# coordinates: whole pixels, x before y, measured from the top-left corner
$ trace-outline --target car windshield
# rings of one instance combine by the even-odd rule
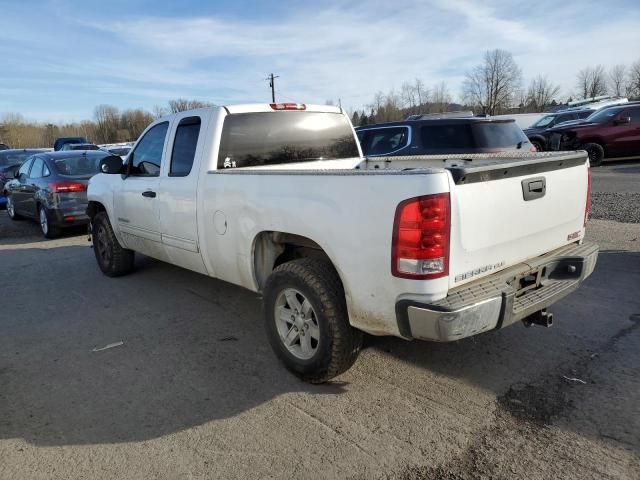
[[[218,168],[229,168],[259,166],[292,163],[319,160],[327,160],[358,157],[359,153],[357,143],[351,126],[344,114],[300,111],[284,111],[280,112],[264,112],[233,114],[227,116],[224,122],[218,160]]]
[[[534,128],[542,128],[548,126],[554,120],[555,116],[553,115],[548,115],[543,117],[536,122],[531,126]]]
[[[605,123],[623,109],[621,108],[608,108],[595,112],[586,119],[587,122],[594,123]]]
[[[22,152],[12,152],[0,151],[0,166],[7,166],[21,164],[25,161],[26,158],[33,154],[32,153]]]
[[[59,158],[55,158],[52,162],[58,174],[65,176],[91,176],[100,173],[98,169],[100,161],[109,154],[103,155],[76,155],[68,157]]]

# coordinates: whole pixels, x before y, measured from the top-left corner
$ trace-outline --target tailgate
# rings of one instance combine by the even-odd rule
[[[455,287],[584,238],[584,221],[588,183],[588,168],[587,157],[584,152],[571,152],[540,155],[533,158],[489,163],[484,165],[448,167],[451,177],[451,233],[449,273],[450,287]]]

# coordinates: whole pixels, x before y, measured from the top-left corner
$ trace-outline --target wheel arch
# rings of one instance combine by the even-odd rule
[[[343,275],[336,263],[322,246],[310,238],[296,234],[278,231],[262,231],[254,237],[252,252],[252,263],[255,281],[258,291],[262,291],[268,277],[277,266],[297,258],[311,257],[324,259],[330,263],[339,276],[346,295],[346,289]]]

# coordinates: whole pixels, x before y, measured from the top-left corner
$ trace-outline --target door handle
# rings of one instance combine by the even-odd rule
[[[151,198],[155,198],[156,196],[156,192],[152,191],[146,191],[142,192],[142,194],[143,197]]]

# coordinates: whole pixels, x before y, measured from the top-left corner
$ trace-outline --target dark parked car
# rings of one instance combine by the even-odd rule
[[[426,118],[418,116],[402,121],[363,126],[355,129],[365,156],[392,156],[471,153],[486,153],[508,151],[535,151],[525,134],[513,119],[496,119],[476,117],[456,118]]]
[[[632,102],[622,105],[607,107],[598,111],[580,123],[560,125],[549,130],[551,137],[549,143],[551,150],[584,150],[588,152],[591,165],[596,166],[600,165],[604,159],[617,159],[640,157],[640,102]]]
[[[65,143],[59,151],[66,151],[87,150],[100,150],[100,147],[94,144],[88,143]]]
[[[54,148],[54,151],[58,151],[62,149],[65,144],[85,144],[89,143],[87,139],[83,137],[62,137],[55,140],[53,148]]]
[[[40,149],[6,149],[0,151],[0,208],[4,208],[6,204],[6,197],[4,193],[4,189],[5,185],[9,180],[13,179],[16,172],[20,165],[31,155],[44,151]]]
[[[545,115],[528,128],[524,129],[524,132],[532,143],[532,145],[536,147],[537,151],[543,151],[548,150],[548,144],[549,135],[546,130],[565,122],[569,122],[586,118],[595,112],[593,109],[579,109],[581,110],[564,111],[552,113]]]
[[[0,143],[0,150],[7,150],[11,148],[7,145],[3,143]]]
[[[61,228],[88,223],[86,190],[89,178],[98,173],[99,164],[105,157],[114,157],[105,151],[69,151],[39,153],[28,158],[19,169],[17,176],[6,184],[7,195],[7,210],[10,217],[15,220],[24,217],[39,221],[44,237],[53,238],[60,233]]]

